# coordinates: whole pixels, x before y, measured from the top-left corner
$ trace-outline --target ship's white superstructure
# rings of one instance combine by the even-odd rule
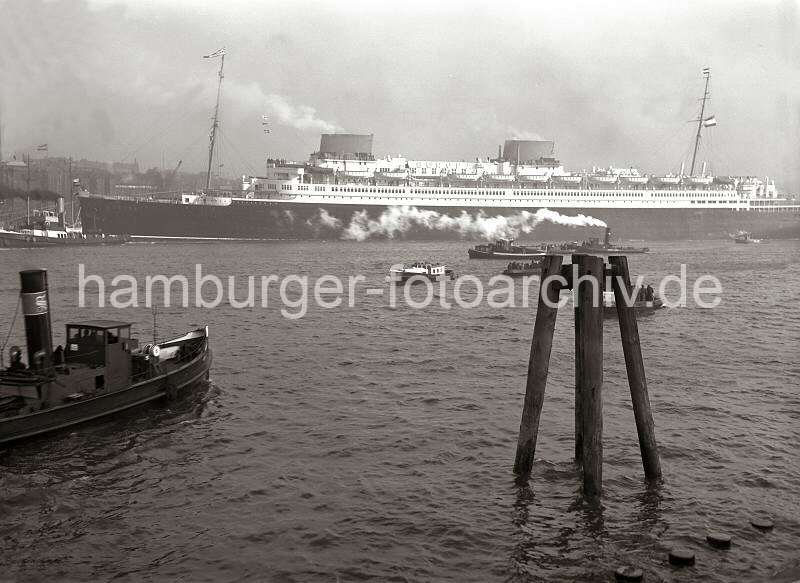
[[[609,169],[593,173],[571,174],[560,165],[542,164],[508,166],[508,162],[454,163],[389,158],[360,161],[360,175],[340,170],[348,160],[335,159],[315,160],[307,164],[271,162],[264,177],[245,179],[243,193],[237,199],[285,201],[313,204],[338,204],[478,208],[486,207],[629,208],[647,209],[670,208],[725,208],[743,210],[761,207],[779,209],[784,199],[779,198],[773,181],[752,177],[691,177],[674,175],[658,176],[643,175],[634,169]],[[419,168],[438,172],[435,179],[419,178]],[[226,204],[227,200],[215,200],[214,204]]]

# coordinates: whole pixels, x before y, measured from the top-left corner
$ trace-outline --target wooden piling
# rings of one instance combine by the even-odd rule
[[[582,371],[581,358],[582,352],[579,347],[581,339],[581,320],[578,316],[577,306],[574,311],[574,343],[575,391],[574,416],[574,459],[576,464],[582,465],[583,447],[583,433],[582,418],[583,402],[581,390],[581,384],[579,380],[581,369]],[[577,297],[577,291],[573,289],[573,298]],[[575,262],[575,256],[573,256],[573,262]]]
[[[631,288],[627,257],[623,256],[611,256],[608,261],[612,267],[612,282],[627,373],[645,476],[649,480],[658,480],[662,476],[655,434],[653,417],[651,411],[645,374],[635,309],[627,305],[622,292],[631,293]]]
[[[559,281],[547,280],[551,276],[555,276],[561,273],[562,255],[549,255],[544,257],[541,269],[541,282],[528,367],[525,396],[514,467],[514,472],[521,477],[529,475],[533,465],[540,417],[542,409],[557,314],[557,304],[561,287]]]
[[[577,426],[576,431],[580,430],[581,444],[581,460],[583,468],[583,486],[584,496],[591,498],[599,496],[602,488],[602,428],[603,340],[603,312],[602,297],[604,286],[604,262],[601,257],[586,255],[573,255],[573,262],[578,266],[577,271],[578,278],[586,277],[590,279],[573,281],[573,287],[577,286],[575,295],[577,303],[575,309],[576,333],[576,402],[578,406],[576,413]]]

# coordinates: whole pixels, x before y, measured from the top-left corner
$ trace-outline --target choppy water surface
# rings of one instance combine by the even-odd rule
[[[616,321],[606,320],[604,496],[600,508],[583,503],[573,462],[573,340],[571,311],[560,314],[534,472],[528,485],[517,484],[511,474],[535,309],[390,308],[382,297],[359,294],[354,307],[313,309],[299,321],[282,318],[276,304],[267,308],[163,309],[158,318],[159,336],[206,322],[211,326],[215,361],[210,388],[198,396],[3,450],[0,454],[0,577],[13,580],[360,581],[611,581],[616,566],[628,562],[644,568],[647,581],[761,581],[797,559],[800,542],[800,315],[800,245],[796,241],[747,246],[722,242],[650,243],[655,253],[630,259],[631,269],[652,281],[687,264],[689,279],[711,272],[724,283],[723,303],[717,309],[665,309],[639,323],[665,479],[659,488],[644,485]],[[193,274],[195,262],[216,275],[365,274],[368,286],[381,287],[389,264],[422,256],[437,259],[487,282],[504,264],[466,260],[467,243],[393,242],[138,244],[87,250],[1,252],[0,331],[4,340],[17,296],[16,270],[41,266],[50,270],[57,343],[67,320],[111,313],[77,308],[77,261],[109,281],[114,274]],[[697,552],[697,566],[680,570],[667,565],[666,550],[677,543]],[[151,336],[151,312],[143,307],[110,314],[137,322],[140,337]],[[732,550],[712,550],[703,542],[706,527],[733,535]],[[775,530],[764,534],[750,527],[748,517],[760,511],[775,518]],[[11,342],[23,342],[18,321]]]

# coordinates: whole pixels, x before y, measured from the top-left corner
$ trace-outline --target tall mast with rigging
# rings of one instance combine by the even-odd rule
[[[209,152],[206,181],[206,191],[210,188],[211,171],[217,132],[219,125],[218,115],[222,81],[224,76],[223,74],[225,53],[224,47],[202,58],[212,58],[221,57],[220,66],[218,76],[218,87],[210,137]]]
[[[698,120],[698,124],[694,148],[690,172],[690,176],[693,176],[695,167],[697,152],[699,147],[701,132],[704,122],[704,114],[706,102],[709,97],[708,86],[709,86],[710,70],[709,66],[703,69],[703,74],[705,78],[705,85],[704,94],[702,98],[701,111]]]

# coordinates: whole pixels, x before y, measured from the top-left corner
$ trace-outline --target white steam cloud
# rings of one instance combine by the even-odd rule
[[[275,94],[269,94],[264,97],[265,104],[269,113],[270,113],[282,123],[300,130],[308,131],[312,130],[323,133],[332,133],[340,130],[341,128],[335,124],[322,119],[318,116],[315,108],[303,105],[293,105],[283,96]]]
[[[521,233],[529,233],[539,224],[544,221],[571,227],[607,227],[606,223],[602,220],[584,215],[569,216],[544,208],[533,213],[523,210],[516,214],[508,216],[488,216],[482,211],[473,216],[463,210],[456,218],[430,210],[406,206],[396,206],[387,208],[377,219],[370,219],[365,210],[354,213],[349,225],[344,229],[343,238],[360,241],[376,236],[392,238],[413,228],[453,232],[465,236],[479,236],[485,238],[514,237]]]
[[[323,133],[330,133],[341,131],[340,127],[335,123],[322,119],[314,107],[293,103],[285,96],[265,92],[259,83],[252,81],[245,82],[226,79],[224,89],[224,100],[229,100],[235,103],[236,109],[255,113],[266,114],[271,125],[278,123],[289,126],[302,131],[313,131]],[[210,103],[212,94],[208,94]]]
[[[319,209],[319,220],[322,225],[326,227],[335,229],[341,227],[341,222],[338,218],[334,217],[328,213],[325,209]]]

